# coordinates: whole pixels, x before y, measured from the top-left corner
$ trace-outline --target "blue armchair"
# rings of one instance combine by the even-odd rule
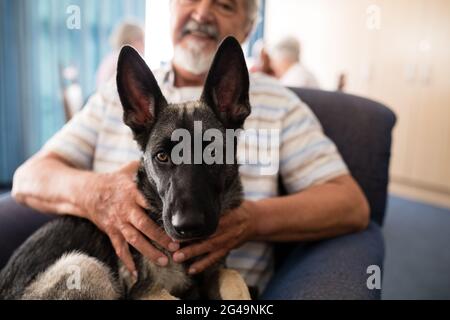
[[[301,89],[293,89],[304,102],[309,105],[320,121],[327,136],[334,141],[348,166],[353,176],[362,188],[369,202],[371,210],[371,219],[379,225],[383,225],[387,199],[387,190],[389,179],[389,169],[391,150],[391,134],[396,122],[396,116],[391,110],[379,103],[359,97],[340,93]]]
[[[268,299],[380,299],[382,290],[372,290],[367,287],[368,266],[378,266],[382,270],[384,255],[384,243],[380,228],[383,224],[387,200],[387,190],[389,179],[389,167],[391,151],[392,130],[396,122],[396,116],[390,109],[374,101],[342,93],[305,89],[292,89],[313,111],[321,123],[327,136],[334,141],[353,176],[362,188],[369,202],[372,221],[367,231],[310,244],[275,245],[276,273],[262,297]]]

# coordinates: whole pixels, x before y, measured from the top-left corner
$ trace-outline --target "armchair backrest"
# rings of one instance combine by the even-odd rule
[[[371,219],[381,225],[383,224],[387,200],[392,134],[392,130],[396,122],[396,116],[390,109],[379,103],[364,98],[337,92],[328,92],[317,90],[294,88],[293,90],[313,111],[321,123],[327,136],[335,142],[352,175],[362,188],[368,200],[371,210]]]

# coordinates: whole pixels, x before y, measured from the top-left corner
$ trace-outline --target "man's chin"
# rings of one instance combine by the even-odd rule
[[[175,46],[174,58],[173,60],[174,64],[193,74],[197,75],[201,75],[207,73],[211,65],[217,46],[215,45],[210,46],[206,46],[204,42],[195,42],[191,41],[191,42]]]
[[[192,48],[193,46],[197,46],[201,48],[202,50],[215,52],[219,44],[217,40],[213,38],[207,36],[201,35],[191,34],[189,34],[184,36],[180,45],[184,47],[185,48]]]

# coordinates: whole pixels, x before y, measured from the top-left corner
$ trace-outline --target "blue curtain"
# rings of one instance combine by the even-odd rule
[[[259,39],[263,39],[264,37],[265,16],[266,4],[266,0],[261,0],[260,4],[259,13],[259,19],[260,19],[256,27],[254,32],[251,37],[249,41],[248,51],[247,54],[248,56],[252,56],[252,50],[254,45]]]
[[[145,18],[145,0],[0,0],[0,185],[9,183],[16,168],[27,158],[36,152],[64,123],[64,113],[60,89],[59,66],[74,65],[80,72],[79,77],[85,99],[95,89],[95,73],[103,56],[109,52],[109,35],[119,21],[132,17],[143,22]],[[80,28],[71,29],[66,26],[74,11],[67,11],[69,6],[78,6],[80,15]]]

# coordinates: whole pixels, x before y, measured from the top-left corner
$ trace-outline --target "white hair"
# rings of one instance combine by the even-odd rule
[[[121,22],[119,25],[117,25],[112,34],[110,38],[110,44],[115,50],[119,50],[123,45],[129,45],[138,40],[144,40],[144,29],[141,24],[136,21],[130,20]]]
[[[299,62],[300,60],[301,48],[300,43],[297,38],[293,37],[287,37],[278,42],[273,48],[272,53],[275,59],[287,60],[291,62]]]
[[[183,48],[182,46],[178,45],[174,47],[174,51],[173,62],[178,65],[183,67],[186,70],[196,75],[200,75],[206,73],[209,69],[211,65],[214,58],[214,52],[210,53],[205,52],[204,46],[196,41],[193,40],[187,43],[188,48]]]

